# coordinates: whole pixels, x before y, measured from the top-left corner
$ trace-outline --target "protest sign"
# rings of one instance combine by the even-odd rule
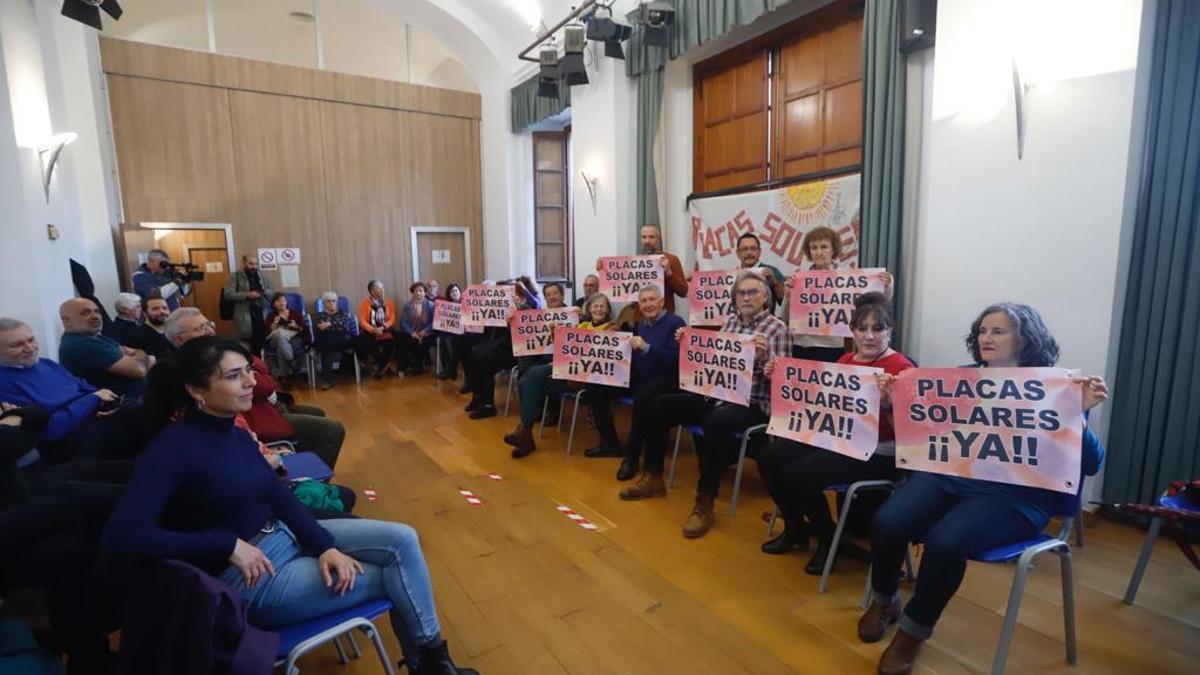
[[[553,326],[576,326],[579,322],[579,312],[577,308],[567,308],[518,310],[510,326],[511,332],[513,357],[539,355],[553,354]]]
[[[433,330],[459,335],[464,334],[464,328],[462,322],[462,304],[439,299],[435,303],[435,308],[433,322]]]
[[[789,302],[789,328],[793,334],[851,336],[849,322],[856,298],[865,293],[875,291],[884,293],[885,287],[880,277],[885,268],[867,268],[863,269],[804,270],[797,271]]]
[[[1033,487],[1074,494],[1079,488],[1083,424],[1081,385],[1072,380],[1071,372],[1060,368],[948,368],[944,369],[910,369],[899,375],[893,390],[897,467]]]
[[[689,326],[721,326],[731,313],[735,312],[736,306],[732,296],[732,288],[739,274],[746,272],[754,272],[764,276],[764,268],[756,267],[722,271],[695,271],[690,278],[688,302]]]
[[[665,272],[663,267],[664,257],[660,255],[631,256],[600,257],[599,291],[607,295],[612,302],[625,302],[636,301],[639,290],[646,285],[657,286],[662,292],[665,288]]]
[[[630,341],[633,333],[623,332],[601,331],[560,326],[554,330],[552,372],[552,378],[627,388],[629,384],[632,355]]]
[[[791,358],[778,358],[775,362],[771,376],[772,389],[771,416],[767,433],[790,439],[865,461],[873,455],[878,445],[880,406],[879,390],[874,375],[885,371],[878,368],[811,361]]]
[[[463,323],[467,326],[483,326],[506,327],[508,318],[516,311],[514,287],[507,285],[469,285],[463,295]]]
[[[679,363],[680,389],[745,406],[749,404],[753,379],[753,371],[755,358],[754,335],[703,330],[686,329],[682,338]]]

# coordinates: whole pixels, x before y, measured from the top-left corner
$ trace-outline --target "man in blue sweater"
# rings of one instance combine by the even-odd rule
[[[50,414],[49,424],[39,436],[38,446],[44,460],[51,463],[59,463],[76,459],[94,459],[134,456],[145,442],[139,431],[145,427],[138,422],[139,413],[133,409],[120,407],[120,397],[109,389],[99,389],[72,374],[55,362],[38,356],[38,343],[31,328],[19,320],[0,317],[0,401],[18,406],[39,405]]]
[[[600,445],[584,452],[587,457],[624,457],[617,474],[618,480],[628,480],[637,475],[644,444],[643,431],[650,412],[649,403],[656,396],[678,390],[679,343],[675,338],[676,331],[685,325],[683,319],[667,311],[662,291],[654,286],[645,286],[638,294],[639,320],[633,328],[634,336],[631,340],[633,354],[630,385],[628,389],[588,385],[585,399],[593,409],[601,440]],[[611,398],[629,395],[634,399],[632,421],[628,437],[623,449],[618,439],[612,419]]]

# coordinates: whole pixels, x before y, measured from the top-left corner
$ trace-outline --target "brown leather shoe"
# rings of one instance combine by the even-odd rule
[[[665,497],[667,492],[665,483],[661,474],[656,475],[647,472],[642,474],[635,485],[622,489],[619,494],[619,499],[630,501],[658,497]]]
[[[884,650],[879,662],[877,672],[881,675],[906,675],[911,672],[924,640],[913,636],[901,629],[896,633],[888,647]]]
[[[687,538],[698,538],[706,534],[711,528],[715,521],[714,506],[714,495],[697,494],[694,509],[685,522],[683,529],[683,535]]]
[[[860,618],[857,631],[859,639],[866,643],[874,643],[880,641],[884,636],[889,626],[899,620],[901,610],[898,602],[885,606],[873,599],[868,609]]]

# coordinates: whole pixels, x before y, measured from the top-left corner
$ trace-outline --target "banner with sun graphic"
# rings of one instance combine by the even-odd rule
[[[805,234],[816,227],[825,226],[833,229],[841,239],[840,267],[857,267],[860,230],[859,217],[861,173],[758,192],[694,200],[690,204],[692,242],[698,267],[702,271],[731,270],[741,266],[736,253],[736,239],[744,233],[754,233],[760,240],[762,249],[761,262],[777,267],[786,275],[807,266],[801,245]]]

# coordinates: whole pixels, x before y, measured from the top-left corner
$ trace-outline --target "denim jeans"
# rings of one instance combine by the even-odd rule
[[[326,587],[316,558],[304,556],[292,532],[281,522],[257,544],[275,568],[276,574],[261,579],[255,588],[246,588],[242,573],[232,564],[218,577],[237,590],[244,602],[251,622],[263,628],[283,626],[330,614],[375,599],[386,597],[392,601],[391,624],[406,657],[415,659],[419,647],[439,639],[440,628],[434,605],[431,581],[415,530],[404,524],[364,519],[360,520],[325,520],[320,523],[333,537],[337,548],[362,563],[365,572],[356,579],[354,588],[339,596]]]

